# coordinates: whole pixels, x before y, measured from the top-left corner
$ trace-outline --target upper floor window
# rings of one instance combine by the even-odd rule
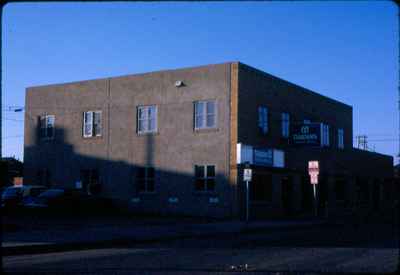
[[[339,130],[338,128],[338,147],[339,149],[343,149],[344,147],[344,130],[340,128]]]
[[[213,191],[215,188],[215,166],[213,165],[195,165],[195,187],[196,191]]]
[[[202,129],[213,128],[217,127],[216,118],[217,118],[216,101],[214,100],[210,100],[208,101],[198,101],[194,102],[195,112],[195,119],[194,117],[195,125],[195,129]]]
[[[139,106],[137,110],[138,124],[138,125],[137,129],[138,133],[152,133],[157,131],[157,107],[156,105],[152,105],[150,106]]]
[[[83,122],[83,135],[84,137],[88,137],[101,136],[102,134],[102,112],[100,111],[86,111],[88,112],[84,112]]]
[[[137,191],[140,192],[154,192],[155,188],[155,183],[154,185],[155,179],[155,169],[152,167],[140,167],[138,168],[137,169],[136,179],[137,187]]]
[[[40,117],[40,131],[39,133],[40,139],[53,139],[55,130],[54,131],[55,116],[53,115],[45,115]]]
[[[287,138],[289,137],[290,119],[290,115],[287,113],[282,113],[282,137]]]
[[[263,106],[259,106],[261,107],[258,107],[258,126],[261,131],[263,134],[267,134],[268,132],[269,125],[268,124],[268,108]]]
[[[322,123],[321,128],[321,145],[324,146],[328,146],[330,145],[329,134],[329,125],[325,124]]]

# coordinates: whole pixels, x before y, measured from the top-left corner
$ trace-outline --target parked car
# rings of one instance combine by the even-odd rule
[[[12,186],[5,189],[2,194],[1,199],[2,204],[2,208],[12,208],[16,207],[21,206],[24,199],[28,197],[35,197],[45,190],[46,190],[46,186],[34,185],[24,185],[22,186]]]
[[[23,206],[31,211],[47,212],[62,213],[73,213],[77,214],[86,212],[87,211],[96,211],[104,203],[104,199],[95,197],[87,194],[79,190],[73,189],[64,189],[59,188],[55,189],[49,189],[45,191],[35,198],[26,199]]]

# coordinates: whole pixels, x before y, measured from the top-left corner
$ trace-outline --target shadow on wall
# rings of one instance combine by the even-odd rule
[[[27,184],[35,184],[46,185],[50,187],[77,188],[79,181],[83,190],[95,196],[111,198],[116,205],[122,209],[127,209],[137,213],[167,215],[202,216],[220,218],[227,218],[232,216],[232,204],[230,200],[233,190],[225,176],[217,173],[215,177],[215,190],[211,192],[201,192],[195,189],[195,181],[194,174],[180,173],[175,171],[161,170],[154,166],[154,135],[144,135],[146,148],[143,161],[144,165],[137,165],[126,161],[112,160],[107,159],[107,149],[105,140],[100,137],[86,138],[81,138],[80,144],[75,145],[65,142],[69,132],[62,128],[55,128],[55,137],[51,139],[39,139],[39,133],[33,134],[30,138],[32,145],[24,147],[24,174]],[[89,153],[78,153],[75,148],[80,151],[84,151]],[[179,157],[179,151],[175,155],[170,157]],[[133,147],[125,149],[135,151]]]

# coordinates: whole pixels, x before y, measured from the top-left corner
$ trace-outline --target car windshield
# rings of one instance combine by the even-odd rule
[[[58,189],[51,189],[53,190],[48,190],[42,193],[37,197],[39,198],[52,198],[60,196],[64,194],[64,190]]]

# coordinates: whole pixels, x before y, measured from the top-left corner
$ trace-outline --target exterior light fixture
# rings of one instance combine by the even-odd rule
[[[184,84],[183,81],[179,80],[175,82],[175,86],[177,87],[181,87],[185,85]]]

